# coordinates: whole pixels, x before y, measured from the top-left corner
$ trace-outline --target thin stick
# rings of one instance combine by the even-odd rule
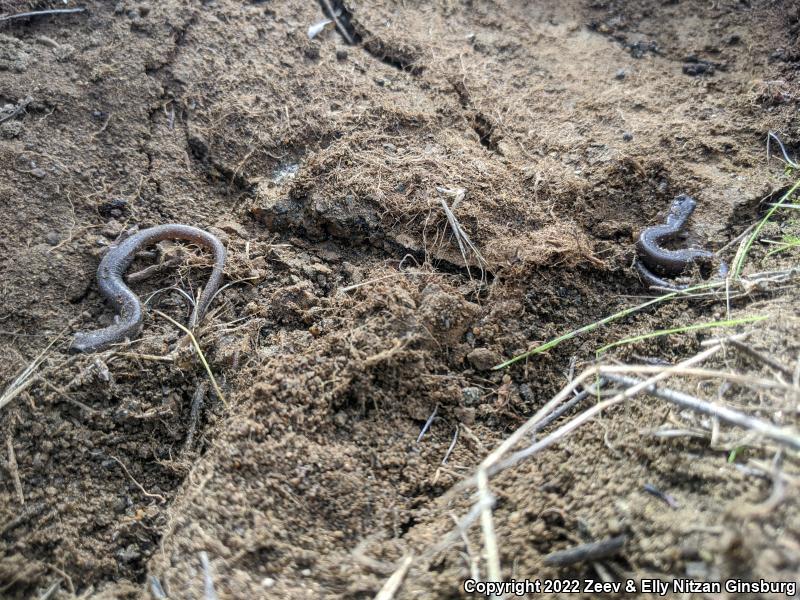
[[[634,396],[646,388],[666,378],[680,373],[689,365],[704,361],[722,348],[718,345],[688,359],[672,367],[664,368],[648,379],[608,399],[597,404],[552,433],[539,442],[523,450],[516,452],[500,463],[493,467],[492,474],[502,471],[539,452],[564,437],[595,416],[610,407]]]
[[[8,464],[8,468],[12,476],[14,483],[14,487],[19,499],[21,505],[25,505],[25,501],[17,463],[11,434],[9,433],[7,436]]]
[[[86,8],[72,8],[70,9],[53,9],[13,14],[12,15],[0,16],[0,22],[2,22],[17,19],[51,15],[57,15],[81,13],[86,11]]]
[[[166,502],[166,498],[159,494],[155,494],[147,492],[143,486],[133,477],[123,462],[118,458],[110,454],[109,457],[118,463],[121,467],[125,473],[130,479],[139,489],[146,497],[158,499],[162,504]]]
[[[215,591],[212,573],[208,555],[205,551],[201,551],[199,554],[203,571],[204,587],[204,600],[218,600],[218,597]]]
[[[478,566],[478,559],[474,553],[466,531],[460,528],[459,522],[456,516],[451,513],[450,515],[457,527],[465,547],[468,561],[468,565],[472,579],[476,581],[480,580],[480,576]]]
[[[333,20],[338,31],[349,45],[355,45],[355,42],[353,38],[339,19],[338,11],[335,11],[328,0],[321,0],[324,6],[329,18]]]
[[[610,557],[620,552],[623,548],[626,541],[626,535],[622,535],[596,542],[587,543],[560,551],[551,553],[544,557],[544,564],[552,566],[566,566],[578,563],[594,561]]]
[[[222,392],[218,385],[206,359],[194,335],[190,330],[167,315],[155,309],[154,313],[167,320],[179,328],[188,335],[194,346],[198,354],[200,359],[208,374],[216,394],[227,408],[229,407]]]
[[[414,559],[413,554],[404,557],[396,571],[392,574],[379,591],[373,600],[392,600],[400,587]]]
[[[733,382],[744,386],[767,389],[780,389],[794,393],[798,391],[791,385],[775,380],[753,377],[709,369],[687,367],[681,369],[679,374],[683,375],[721,379]],[[646,374],[659,372],[663,367],[652,365],[621,365],[617,366],[605,366],[598,368],[603,377],[609,374],[632,373]]]
[[[440,465],[445,465],[452,452],[454,449],[458,439],[459,430],[459,426],[457,425],[450,445]]]
[[[419,443],[422,439],[424,435],[430,427],[432,423],[438,412],[439,405],[437,403],[433,411],[427,420],[422,429],[416,441]]]
[[[503,456],[514,447],[532,430],[579,386],[586,380],[601,374],[601,368],[597,366],[585,370],[560,391],[533,416],[502,443],[481,462],[474,476],[455,484],[444,496],[449,497],[456,493],[475,486],[477,482],[477,471],[484,469],[489,475],[493,475],[547,447],[607,407],[637,393],[640,389],[632,388],[596,405],[532,446],[513,455],[500,463]],[[660,367],[656,375],[648,381],[648,385],[683,370],[689,365],[700,362],[718,351],[722,346],[717,345],[675,366],[666,368]]]
[[[646,393],[677,405],[718,419],[725,422],[760,434],[772,440],[796,450],[800,450],[800,434],[785,428],[781,428],[760,419],[748,416],[725,406],[711,403],[679,391],[663,388],[658,388],[654,385],[649,385],[641,389]],[[609,380],[627,387],[640,386],[644,383],[641,379],[619,375],[606,374],[605,377]]]
[[[41,363],[49,350],[63,335],[68,330],[68,326],[55,336],[39,354],[6,389],[0,397],[0,410],[11,401],[32,383],[31,376]]]
[[[190,411],[190,422],[185,442],[183,447],[184,452],[188,451],[191,447],[193,439],[197,426],[199,416],[208,386],[207,382],[202,381],[198,386],[194,395]]]
[[[791,380],[793,376],[793,374],[791,370],[771,358],[760,353],[750,346],[735,339],[730,339],[729,341],[733,346],[754,358],[762,362]]]
[[[39,596],[38,600],[50,600],[54,596],[56,592],[59,588],[61,584],[61,581],[57,581],[51,585],[48,589],[43,592],[41,596]]]
[[[604,383],[602,379],[595,386],[585,389],[579,393],[573,398],[556,409],[539,422],[533,429],[533,433],[539,432],[572,408],[587,398],[590,394],[594,394]]]
[[[492,511],[495,501],[489,489],[488,482],[488,475],[485,469],[479,469],[477,473],[477,484],[481,509],[480,517],[485,549],[487,557],[487,568],[489,581],[500,583],[502,579],[499,556],[496,537],[494,531],[492,515]],[[501,598],[498,594],[494,598]]]

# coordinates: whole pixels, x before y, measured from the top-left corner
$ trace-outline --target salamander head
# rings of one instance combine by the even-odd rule
[[[670,212],[678,214],[682,216],[685,215],[687,216],[693,212],[696,206],[696,201],[688,195],[683,194],[676,197],[673,202]]]

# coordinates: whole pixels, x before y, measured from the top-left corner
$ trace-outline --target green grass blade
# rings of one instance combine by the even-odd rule
[[[756,322],[764,320],[768,318],[767,316],[755,316],[736,319],[702,323],[662,330],[658,330],[643,334],[622,339],[603,346],[595,352],[598,357],[608,350],[616,347],[633,343],[647,339],[673,334],[712,328],[719,327],[730,327],[742,324]]]
[[[689,292],[714,288],[724,285],[724,281],[716,281],[692,286],[680,291],[671,292],[643,303],[623,310],[560,336],[491,368],[495,370],[503,369],[519,361],[534,355],[542,353],[553,348],[563,342],[582,334],[590,332],[602,326],[656,304],[684,296]]]
[[[788,199],[792,197],[795,192],[800,188],[800,178],[781,198],[778,202],[774,204],[761,220],[747,239],[743,252],[741,252],[731,270],[733,279],[739,279],[743,269],[746,258],[750,250],[752,245],[759,236],[761,231],[775,212],[781,208]]]

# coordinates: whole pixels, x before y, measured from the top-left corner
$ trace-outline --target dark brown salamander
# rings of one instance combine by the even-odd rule
[[[649,287],[657,287],[671,289],[682,289],[686,287],[673,284],[660,277],[657,273],[674,276],[683,273],[690,264],[697,262],[711,262],[715,255],[710,251],[699,249],[687,249],[673,250],[664,248],[661,244],[677,237],[684,228],[696,205],[695,200],[687,195],[680,195],[673,201],[665,224],[649,227],[642,231],[636,245],[638,257],[635,264],[638,273]],[[719,277],[725,277],[727,273],[727,265],[720,262]]]
[[[190,326],[194,327],[202,318],[222,279],[226,252],[225,248],[217,238],[208,232],[191,226],[179,224],[165,224],[140,231],[109,250],[100,263],[97,273],[98,284],[103,295],[112,305],[119,314],[118,320],[112,325],[102,329],[80,332],[76,334],[70,347],[70,352],[90,352],[100,350],[114,343],[120,342],[137,334],[141,330],[143,316],[141,304],[138,297],[125,284],[122,279],[124,273],[133,261],[137,251],[146,246],[167,239],[180,239],[189,241],[208,248],[214,252],[214,266],[209,280],[198,301],[192,316]]]

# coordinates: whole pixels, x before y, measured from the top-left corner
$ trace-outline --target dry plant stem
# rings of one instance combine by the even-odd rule
[[[25,504],[24,496],[14,449],[13,444],[13,440],[10,432],[7,437],[8,463],[8,469],[11,473],[14,484],[14,487],[21,505]]]
[[[55,15],[80,13],[85,12],[86,8],[73,8],[69,9],[53,9],[20,13],[2,16],[0,18],[0,22],[2,22],[16,19],[29,18],[41,16]]]
[[[502,458],[532,430],[579,386],[589,379],[605,373],[606,367],[595,366],[587,369],[566,386],[548,402],[532,417],[494,450],[478,466],[477,471],[484,470],[491,476],[507,468],[547,447],[585,422],[609,406],[635,394],[646,386],[637,386],[598,404],[532,446],[523,450],[500,462]],[[655,376],[643,383],[649,385],[679,372],[683,372],[688,366],[702,361],[718,351],[722,346],[717,345],[673,367],[659,367]],[[444,496],[447,497],[476,485],[476,475],[454,485]]]
[[[554,566],[567,566],[582,562],[587,562],[599,560],[615,555],[623,548],[626,541],[626,535],[622,535],[596,542],[584,544],[549,554],[544,558],[544,564]]]
[[[204,550],[199,553],[203,571],[204,589],[204,600],[218,600],[218,597],[215,591],[213,579],[211,572],[211,568],[208,556]]]
[[[123,462],[118,458],[110,454],[109,457],[119,464],[125,473],[130,479],[146,497],[157,499],[162,504],[166,502],[166,498],[159,494],[154,494],[147,492],[144,488],[131,474]]]
[[[480,575],[478,565],[479,560],[475,555],[468,537],[465,530],[459,528],[458,530],[465,547],[468,565],[470,572],[471,578],[476,581],[480,580]],[[457,529],[459,526],[459,522],[456,516],[451,513],[450,515],[456,525]]]
[[[57,581],[51,585],[48,589],[39,596],[38,600],[48,600],[53,597],[61,585],[61,581]]]
[[[452,452],[454,449],[458,439],[459,429],[458,424],[455,429],[453,437],[450,445],[440,465],[445,465]]]
[[[438,406],[438,402],[433,411],[427,420],[422,429],[416,441],[419,443],[423,437],[430,427],[432,423],[438,412],[439,404]]]
[[[455,197],[452,209],[443,198],[439,199],[457,242],[461,254],[470,278],[472,281],[472,277],[467,256],[467,246],[477,259],[481,275],[480,285],[485,284],[485,269],[486,261],[470,239],[468,235],[461,226],[453,211],[457,205],[464,197],[464,190],[451,190],[444,188],[436,188],[439,193],[447,194]]]
[[[400,565],[384,584],[373,600],[392,600],[399,589],[414,559],[414,555],[408,555],[402,560]]]
[[[188,451],[191,447],[199,418],[199,416],[205,396],[207,392],[208,386],[207,382],[203,381],[198,386],[194,395],[190,411],[190,421],[188,430],[183,449],[184,452]]]
[[[678,391],[650,385],[642,389],[645,393],[691,410],[714,417],[724,422],[755,432],[783,445],[787,446],[796,450],[800,450],[800,434],[773,425],[760,419],[748,416],[727,407],[705,401],[685,393]],[[627,387],[640,386],[644,383],[641,379],[620,375],[605,374],[606,379]]]
[[[600,379],[595,386],[583,390],[570,400],[545,417],[542,421],[535,426],[533,433],[540,431],[546,427],[565,413],[588,397],[589,395],[597,392],[604,383],[602,379]]]
[[[729,343],[738,349],[769,366],[771,368],[792,380],[793,374],[791,370],[771,358],[760,353],[750,346],[735,339],[730,339]]]
[[[748,387],[766,389],[780,389],[792,393],[797,393],[796,389],[791,385],[780,381],[761,378],[750,377],[743,375],[710,369],[686,367],[681,370],[681,375],[725,380]],[[660,372],[664,367],[652,365],[621,365],[617,366],[606,366],[599,368],[602,375],[612,374],[633,373],[648,374]]]
[[[220,389],[204,355],[195,337],[191,331],[167,315],[159,311],[154,311],[154,313],[164,318],[179,328],[187,334],[192,342],[198,355],[208,374],[215,392],[227,409],[228,405]]]
[[[486,556],[487,558],[487,570],[489,581],[497,582],[501,582],[501,572],[498,548],[493,523],[492,512],[495,500],[489,489],[488,482],[488,475],[485,469],[479,469],[477,473],[477,484],[479,496],[479,504],[481,508],[480,518]],[[494,598],[500,598],[500,596],[495,595]]]
[[[336,28],[349,45],[355,45],[355,41],[339,19],[336,11],[328,0],[321,0],[330,19],[332,19],[335,24]]]
[[[31,376],[44,359],[45,355],[50,349],[64,334],[68,330],[69,326],[55,336],[31,363],[12,382],[4,391],[0,398],[0,410],[28,387],[29,387],[34,380]]]
[[[664,368],[658,373],[647,380],[597,404],[552,433],[539,442],[525,449],[513,454],[493,468],[491,474],[501,471],[513,466],[555,443],[601,412],[610,407],[634,396],[647,387],[672,375],[680,374],[686,366],[704,361],[713,354],[720,350],[721,346],[715,346],[672,367]]]

